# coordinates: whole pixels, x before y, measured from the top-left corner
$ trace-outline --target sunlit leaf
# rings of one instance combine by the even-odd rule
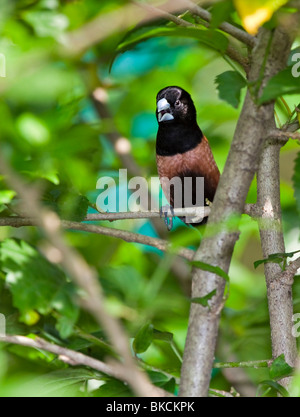
[[[12,190],[0,190],[0,204],[6,204],[10,203],[13,198],[15,197],[16,193]]]
[[[38,117],[33,114],[28,113],[24,113],[18,118],[17,123],[17,127],[22,137],[30,144],[34,146],[41,146],[49,142],[50,138],[50,133],[46,125]]]
[[[260,26],[262,26],[265,22],[269,21],[275,12],[281,7],[289,1],[287,0],[276,0],[278,1],[270,0],[234,0],[234,3],[239,14],[242,20],[244,26],[247,31],[251,34],[256,35]]]

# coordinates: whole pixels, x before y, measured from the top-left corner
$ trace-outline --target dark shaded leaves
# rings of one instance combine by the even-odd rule
[[[153,340],[153,325],[148,323],[142,327],[137,334],[133,342],[133,348],[136,354],[142,353],[146,351],[149,347],[151,344]]]
[[[201,305],[205,307],[207,307],[209,306],[208,302],[216,295],[216,289],[214,290],[205,296],[196,298],[192,298],[192,303],[196,303]]]
[[[35,249],[30,245],[24,241],[20,241],[13,239],[8,239],[1,243],[0,258],[2,271],[6,274],[6,282],[12,293],[14,306],[18,308],[21,314],[21,320],[28,324],[32,324],[38,320],[38,313],[45,315],[50,314],[53,310],[60,313],[57,319],[57,328],[63,338],[67,337],[71,334],[73,325],[76,321],[79,313],[79,309],[74,303],[75,289],[72,284],[68,282],[65,275],[60,269],[49,262]]]
[[[270,368],[270,378],[274,380],[278,380],[285,377],[290,376],[293,372],[293,368],[289,365],[286,363],[284,353],[274,360]]]
[[[190,262],[191,265],[199,269],[213,273],[221,277],[227,282],[231,281],[230,280],[230,278],[228,274],[219,267],[215,266],[199,261],[194,261]]]
[[[260,264],[273,263],[282,264],[283,262],[282,269],[286,268],[285,267],[285,266],[287,258],[291,258],[292,257],[296,254],[300,252],[300,250],[299,250],[297,251],[296,251],[288,253],[277,253],[269,255],[269,257],[265,259],[259,260],[254,262],[254,264],[255,270]]]

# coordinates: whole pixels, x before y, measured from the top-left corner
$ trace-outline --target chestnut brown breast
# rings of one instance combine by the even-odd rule
[[[179,178],[190,177],[195,178],[200,177],[204,177],[204,197],[212,202],[213,200],[220,176],[219,170],[215,162],[210,146],[206,137],[203,137],[202,141],[195,148],[184,153],[179,153],[172,156],[165,156],[157,155],[157,164],[159,177],[162,179],[164,177],[168,178],[169,180],[175,177],[181,177]],[[165,184],[161,180],[164,193],[166,193],[166,189]],[[173,205],[173,199],[171,195],[170,204]]]

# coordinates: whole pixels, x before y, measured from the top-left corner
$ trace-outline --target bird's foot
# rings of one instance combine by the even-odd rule
[[[165,205],[160,208],[160,217],[164,217],[164,221],[169,232],[170,231],[171,231],[173,227],[173,217],[168,217],[170,213],[174,216],[174,210],[172,206],[168,205]]]

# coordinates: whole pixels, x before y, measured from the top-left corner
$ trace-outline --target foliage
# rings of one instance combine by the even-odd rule
[[[102,1],[24,0],[16,2],[2,0],[1,5],[0,32],[0,52],[6,56],[7,78],[0,78],[0,140],[1,152],[14,168],[30,183],[37,185],[41,193],[43,204],[68,220],[83,221],[87,213],[95,213],[92,207],[97,199],[96,184],[99,176],[116,175],[123,166],[109,137],[112,132],[130,140],[131,154],[147,178],[156,175],[155,156],[155,93],[167,85],[179,85],[191,92],[197,108],[199,122],[210,142],[219,167],[223,169],[240,111],[246,85],[244,77],[231,61],[222,59],[228,46],[228,37],[216,28],[225,20],[254,33],[261,24],[276,25],[277,9],[286,2],[256,1],[223,0],[212,6],[212,26],[210,30],[199,26],[190,28],[180,27],[161,18],[125,31],[118,28],[109,36],[82,53],[72,55],[64,49],[67,34],[79,28],[97,16],[104,16],[127,5],[126,0]],[[173,257],[150,248],[98,235],[67,231],[66,236],[69,244],[80,253],[97,273],[103,287],[109,311],[122,322],[131,338],[133,351],[154,384],[172,393],[177,393],[190,304],[195,301],[207,307],[214,292],[200,299],[191,300],[185,288],[190,286],[176,269]],[[78,305],[78,290],[58,265],[48,260],[47,244],[37,228],[14,228],[0,227],[0,312],[6,316],[7,334],[33,335],[38,334],[49,341],[102,360],[114,353],[97,322]],[[230,283],[230,293],[222,317],[217,360],[226,360],[228,354],[240,361],[271,358],[266,294],[262,271],[253,269],[253,262],[262,257],[256,223],[243,218],[240,226],[241,234],[228,275],[223,271],[205,263],[192,265],[216,273]],[[130,389],[122,382],[84,367],[75,368],[62,362],[53,354],[19,346],[0,344],[0,396],[132,396]],[[299,247],[299,155],[293,171],[291,161],[297,156],[298,144],[294,141],[283,147],[281,180],[282,206],[288,254],[279,254],[282,261]],[[299,83],[295,82],[289,67],[268,82],[261,98],[261,103],[284,96],[288,107],[293,110],[299,102]],[[290,371],[282,358],[274,363],[270,373],[265,369],[246,369],[249,385],[273,388],[267,395],[276,395],[276,390],[285,395],[276,380]],[[0,218],[12,215],[18,210],[18,196],[0,176]],[[173,244],[194,248],[199,243],[200,233],[187,228],[178,221],[170,239]],[[150,221],[125,221],[107,225],[158,237]],[[92,93],[99,85],[107,92],[107,104],[111,117],[99,118],[91,98]],[[230,390],[231,382],[222,371],[214,371],[211,388]],[[291,117],[278,103],[277,112],[282,125]],[[300,287],[297,281],[294,287],[295,307],[299,309]],[[249,203],[255,203],[256,189],[254,181],[247,198]],[[183,17],[187,22],[198,23],[194,16],[187,12]],[[258,18],[256,12],[262,7],[266,11],[264,19]],[[260,388],[260,396],[266,392]]]

